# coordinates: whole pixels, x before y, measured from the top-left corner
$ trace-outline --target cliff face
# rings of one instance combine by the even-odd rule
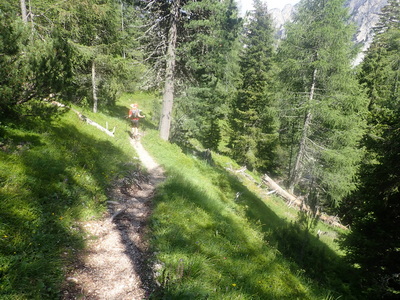
[[[358,28],[358,32],[356,38],[356,42],[365,43],[371,39],[371,30],[374,25],[379,21],[379,14],[383,6],[387,5],[387,0],[348,0],[345,7],[348,7],[351,15],[351,21],[357,24]]]
[[[354,38],[355,43],[362,45],[362,49],[366,50],[371,43],[373,38],[372,29],[379,19],[379,14],[383,6],[387,5],[387,0],[347,0],[344,6],[348,7],[351,17],[351,22],[354,22],[357,26],[357,33]],[[282,38],[284,35],[284,24],[291,21],[297,5],[294,6],[288,4],[282,10],[276,9],[271,9],[270,12],[273,18],[277,31],[278,38]],[[356,64],[362,60],[362,54],[356,59]]]
[[[277,29],[277,34],[278,38],[282,38],[284,35],[284,24],[292,21],[292,16],[295,11],[295,6],[291,5],[292,4],[287,4],[282,10],[274,8],[275,9],[270,9],[269,11],[272,16],[273,21],[275,26]]]

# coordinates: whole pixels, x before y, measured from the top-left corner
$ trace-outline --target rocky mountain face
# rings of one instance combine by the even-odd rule
[[[371,43],[373,38],[372,29],[379,19],[379,14],[383,6],[387,5],[387,0],[347,0],[344,6],[348,7],[351,17],[351,21],[357,25],[357,33],[354,38],[355,43],[361,44],[363,51],[367,49]],[[271,9],[270,12],[273,18],[277,31],[278,37],[284,37],[284,24],[291,21],[297,5],[293,6],[288,4],[282,10],[276,9]],[[359,63],[362,59],[363,55],[361,53],[354,63]]]

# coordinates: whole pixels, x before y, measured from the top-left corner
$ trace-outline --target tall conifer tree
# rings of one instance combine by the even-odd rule
[[[140,19],[135,15],[135,11],[112,0],[53,1],[49,0],[31,0],[29,1],[3,1],[0,5],[0,25],[2,33],[0,37],[0,44],[4,45],[5,56],[0,56],[1,74],[0,84],[4,93],[0,93],[0,106],[11,116],[13,111],[21,113],[21,106],[30,109],[31,103],[36,103],[35,106],[44,107],[42,99],[52,96],[64,100],[78,101],[85,98],[90,99],[92,93],[101,100],[100,105],[113,105],[118,92],[124,90],[128,81],[130,86],[136,86],[131,80],[137,78],[141,72],[140,68],[121,58],[121,54],[126,58],[134,59],[138,52],[134,47],[133,39],[126,34],[127,29],[131,35],[134,30],[130,25]],[[5,44],[14,44],[13,48]],[[40,113],[40,108],[34,111]]]
[[[280,54],[282,70],[280,74],[283,93],[281,139],[287,146],[289,157],[289,168],[288,184],[290,192],[297,188],[297,192],[301,192],[307,195],[310,202],[323,202],[338,203],[351,191],[355,188],[354,178],[361,155],[358,145],[364,126],[362,116],[366,108],[366,101],[362,93],[351,66],[355,53],[351,39],[353,34],[353,27],[348,24],[348,13],[344,6],[344,0],[305,0],[301,2],[293,23],[287,26],[287,35],[280,48]]]
[[[254,10],[250,12],[248,19],[244,27],[243,42],[244,46],[240,56],[240,70],[242,82],[233,109],[232,124],[233,132],[231,144],[234,156],[240,163],[244,164],[250,168],[265,169],[271,170],[275,162],[275,153],[277,145],[277,131],[278,127],[277,114],[272,91],[272,78],[274,47],[274,41],[273,37],[274,31],[271,18],[268,12],[266,4],[259,0],[254,0]]]
[[[217,1],[213,0],[189,1],[182,9],[187,14],[183,21],[183,29],[185,33],[179,44],[178,51],[177,73],[180,79],[181,88],[186,91],[178,98],[177,117],[175,124],[175,130],[179,132],[180,140],[186,140],[190,137],[194,137],[201,141],[205,147],[216,150],[220,143],[227,120],[229,103],[235,93],[235,83],[237,71],[237,40],[240,22],[237,6],[234,0]]]
[[[367,152],[360,174],[361,179],[360,188],[346,202],[342,209],[352,229],[342,244],[347,253],[347,257],[352,264],[356,264],[360,267],[365,280],[363,284],[368,288],[364,289],[369,299],[380,298],[394,299],[400,292],[400,279],[399,275],[400,257],[400,127],[400,2],[396,0],[390,0],[383,9],[380,21],[375,29],[374,41],[369,49],[362,65],[361,81],[365,86],[370,100],[368,124],[368,134],[365,135],[364,142]]]
[[[238,25],[237,8],[234,0],[225,0],[221,1],[213,0],[196,1],[192,0],[182,0],[178,1],[144,1],[144,16],[149,20],[148,39],[149,57],[157,75],[155,82],[165,82],[163,108],[161,119],[160,130],[164,139],[169,139],[171,121],[175,131],[179,131],[179,137],[186,140],[188,136],[184,132],[203,140],[212,147],[217,144],[219,139],[214,133],[219,132],[219,122],[215,122],[215,115],[223,116],[219,110],[226,111],[226,104],[220,101],[232,92],[226,90],[234,86],[231,82],[232,71],[230,67],[232,46],[236,39]],[[176,97],[185,94],[180,100],[175,104]],[[171,117],[174,112],[175,120]],[[171,139],[176,139],[174,134]],[[172,109],[177,105],[178,109]]]
[[[115,49],[120,37],[120,22],[121,17],[118,7],[113,0],[84,0],[80,1],[72,0],[62,4],[65,11],[59,15],[59,21],[63,23],[64,35],[69,38],[81,55],[83,64],[80,70],[83,74],[83,82],[88,88],[88,72],[90,75],[90,82],[93,111],[97,112],[99,104],[98,95],[99,87],[105,83],[100,80],[101,67],[105,65],[110,56]]]
[[[26,2],[21,2],[19,6],[17,2],[1,2],[0,7],[0,112],[9,118],[17,118],[23,115],[52,115],[54,111],[42,101],[51,94],[58,95],[69,85],[72,76],[71,57],[71,50],[65,39],[58,34],[52,22],[52,26],[44,26],[38,22],[44,19],[39,10],[44,3],[29,2],[29,8]],[[26,11],[22,13],[22,21],[20,16],[24,6]]]

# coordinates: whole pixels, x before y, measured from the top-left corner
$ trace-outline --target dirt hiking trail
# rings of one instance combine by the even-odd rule
[[[143,147],[139,141],[131,139],[131,144],[136,151],[142,164],[146,167],[148,175],[139,169],[131,172],[116,182],[109,192],[108,213],[100,220],[85,222],[79,225],[85,230],[87,239],[87,248],[77,259],[67,272],[66,282],[60,299],[133,300],[147,299],[156,286],[153,267],[149,260],[151,256],[145,237],[147,219],[151,212],[151,200],[154,194],[155,186],[165,179],[163,170],[152,158]]]

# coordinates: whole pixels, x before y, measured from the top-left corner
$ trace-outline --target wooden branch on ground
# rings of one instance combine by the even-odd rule
[[[278,185],[274,180],[267,175],[265,174],[262,179],[264,183],[268,186],[273,190],[275,190],[277,194],[284,198],[289,203],[288,206],[290,206],[294,204],[299,207],[301,207],[302,203],[302,201],[291,194]]]
[[[75,110],[72,110],[76,112],[81,120],[86,122],[87,124],[91,125],[104,132],[108,135],[112,137],[114,137],[114,136],[115,126],[114,129],[112,132],[103,127],[97,123],[95,122],[83,115],[79,112]]]
[[[311,208],[300,199],[291,194],[281,187],[271,178],[265,174],[263,177],[263,182],[279,195],[287,201],[289,207],[293,205],[304,211],[308,212],[312,211]],[[341,224],[339,218],[336,216],[332,216],[322,213],[317,212],[318,218],[325,223],[340,228],[344,229],[348,229],[347,227]]]
[[[266,193],[268,195],[276,193],[285,200],[287,201],[287,205],[290,207],[294,206],[298,209],[303,211],[310,212],[312,211],[310,207],[305,204],[303,200],[288,192],[284,189],[271,178],[265,174],[262,179],[262,182],[268,186],[272,190]],[[330,225],[346,230],[350,229],[340,223],[340,219],[336,216],[331,216],[324,213],[320,213],[318,210],[317,216],[321,221]],[[250,175],[245,172],[246,166],[238,170],[234,170],[232,167],[228,167],[227,170],[234,174],[240,174],[247,178],[258,186],[260,186]]]
[[[95,127],[108,135],[112,137],[114,137],[114,133],[116,128],[114,127],[113,131],[110,131],[97,123],[88,118],[82,114],[78,111],[73,108],[71,108],[61,103],[56,101],[52,101],[52,104],[61,107],[65,107],[69,108],[76,113],[81,120],[86,122],[86,123]]]

